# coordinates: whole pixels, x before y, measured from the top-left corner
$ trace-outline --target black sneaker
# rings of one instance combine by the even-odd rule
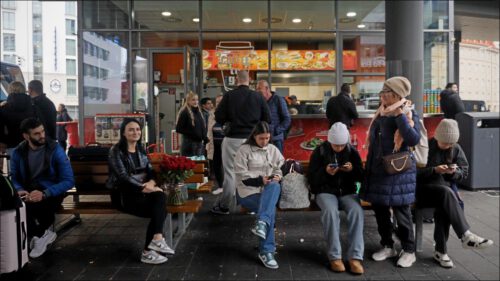
[[[229,215],[230,214],[229,209],[230,208],[226,208],[218,206],[214,206],[210,211],[215,214],[225,215]]]

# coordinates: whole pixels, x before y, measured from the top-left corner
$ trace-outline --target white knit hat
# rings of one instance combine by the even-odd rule
[[[434,138],[440,142],[445,143],[453,144],[458,142],[459,138],[459,131],[458,124],[455,120],[451,119],[443,119],[438,125],[435,131],[435,133]]]
[[[348,143],[349,136],[349,132],[345,124],[344,124],[340,122],[337,122],[333,124],[328,132],[328,142],[332,144],[339,145],[344,145]]]

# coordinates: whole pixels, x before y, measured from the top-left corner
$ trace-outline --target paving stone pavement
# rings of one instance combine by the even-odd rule
[[[42,257],[32,260],[21,272],[0,276],[5,280],[499,280],[499,199],[480,192],[462,191],[466,213],[472,231],[495,241],[494,247],[483,250],[464,250],[452,229],[448,244],[450,256],[456,265],[453,269],[443,269],[432,259],[433,249],[433,224],[424,224],[424,251],[417,254],[417,261],[412,268],[396,268],[394,259],[378,262],[373,261],[370,256],[380,246],[374,214],[369,210],[365,211],[365,275],[356,276],[346,273],[335,273],[329,270],[324,241],[318,212],[277,212],[277,259],[281,268],[274,270],[265,268],[257,258],[257,240],[249,230],[254,221],[254,216],[239,213],[226,216],[210,215],[209,210],[215,199],[214,195],[206,195],[202,211],[196,215],[172,257],[164,265],[147,265],[139,262],[148,220],[126,215],[83,215],[81,223],[60,234],[57,240]],[[346,224],[341,225],[343,248],[347,250]]]

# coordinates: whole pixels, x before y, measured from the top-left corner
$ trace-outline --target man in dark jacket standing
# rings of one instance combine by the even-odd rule
[[[440,104],[441,110],[444,114],[444,118],[451,119],[455,119],[455,115],[465,111],[465,106],[458,93],[458,87],[456,83],[448,83],[445,89],[440,94]]]
[[[57,113],[56,108],[53,102],[49,100],[43,92],[43,85],[41,81],[37,80],[31,80],[28,85],[28,92],[32,99],[33,104],[37,107],[38,111],[38,117],[46,129],[48,135],[52,140],[57,140],[56,135],[56,123]]]
[[[329,120],[329,126],[331,127],[334,123],[338,122],[342,122],[346,125],[348,129],[351,127],[353,120],[358,118],[358,113],[354,102],[350,96],[351,92],[351,89],[349,84],[344,83],[341,87],[341,92],[336,96],[330,98],[327,104],[326,115]]]
[[[284,136],[290,125],[291,121],[290,115],[287,108],[286,101],[281,97],[271,92],[268,82],[264,80],[259,80],[257,86],[257,91],[260,92],[266,101],[269,108],[271,120],[270,126],[270,130],[272,133],[272,142],[280,151],[283,155],[283,146],[285,137]]]
[[[234,205],[235,199],[235,191],[234,158],[238,149],[247,140],[256,124],[260,121],[270,122],[269,109],[263,96],[249,88],[249,76],[248,72],[242,70],[237,73],[238,87],[224,94],[222,101],[215,111],[215,118],[218,123],[223,124],[224,128],[225,137],[222,143],[222,159],[224,171],[223,193],[211,211],[217,214],[229,214],[229,208]]]

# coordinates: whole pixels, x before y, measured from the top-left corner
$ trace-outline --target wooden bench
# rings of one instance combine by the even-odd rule
[[[62,224],[65,225],[71,222],[81,222],[80,214],[120,214],[122,212],[113,207],[110,200],[109,193],[105,186],[109,171],[107,161],[85,162],[75,161],[71,163],[75,180],[75,188],[70,189],[67,193],[68,196],[72,196],[72,201],[65,200],[62,204],[61,209],[56,213],[61,214],[70,214],[74,216]],[[203,202],[199,200],[189,200],[181,206],[166,206],[167,216],[164,227],[165,238],[168,244],[175,248],[185,232],[195,213],[199,212]],[[194,168],[195,174],[185,181],[189,183],[203,183],[205,171],[205,162],[201,161]],[[210,182],[201,185],[197,190],[193,190],[193,193],[197,193],[210,192],[212,184]],[[81,201],[79,196],[99,196],[99,200],[89,201]],[[178,214],[177,226],[173,229],[172,214]]]

